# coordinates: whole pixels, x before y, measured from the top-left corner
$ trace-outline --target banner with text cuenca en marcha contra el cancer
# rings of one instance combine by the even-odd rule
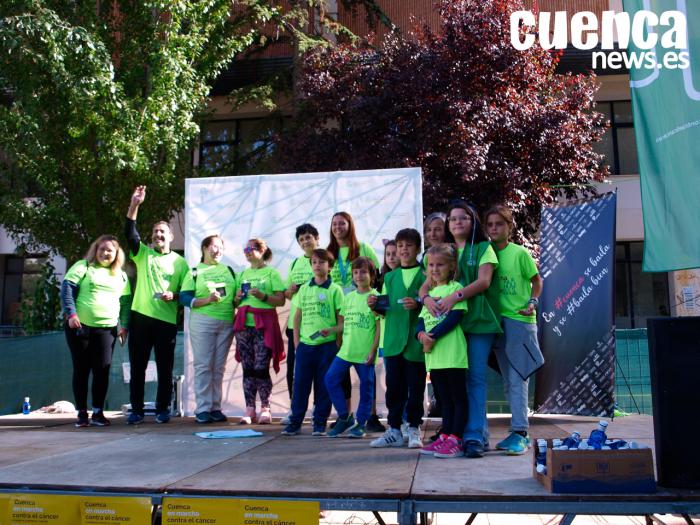
[[[539,307],[540,341],[546,364],[536,375],[535,406],[537,412],[597,416],[612,416],[614,405],[615,342],[614,327],[614,265],[616,202],[616,193],[608,193],[599,197],[567,205],[545,208],[542,213],[540,274],[545,279]]]
[[[700,222],[700,79],[700,3],[696,0],[624,0],[624,9],[632,15],[642,10],[651,11],[660,16],[664,12],[675,10],[685,13],[688,31],[687,49],[690,65],[686,68],[669,68],[660,66],[654,69],[632,67],[630,71],[635,127],[640,169],[645,240],[643,271],[667,271],[700,267],[700,236],[696,233]],[[653,29],[661,38],[668,28],[661,26]],[[665,51],[660,42],[656,49],[659,60]]]

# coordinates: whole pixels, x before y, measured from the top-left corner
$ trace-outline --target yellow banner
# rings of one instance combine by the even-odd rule
[[[7,521],[8,515],[8,503],[10,494],[6,493],[0,493],[0,525],[4,525]]]
[[[241,511],[236,522],[245,525],[318,525],[319,521],[320,506],[319,502],[276,500],[239,500]]]
[[[319,521],[320,506],[318,502],[309,502],[274,500],[248,500],[229,498],[177,498],[163,497],[162,520],[163,525],[203,524],[208,525],[317,525]]]
[[[75,496],[40,494],[21,494],[10,494],[5,515],[7,519],[4,523],[15,525],[74,525],[80,521],[79,498]]]
[[[81,524],[86,525],[123,524],[134,525],[150,525],[152,508],[151,499],[147,497],[96,497],[81,497],[80,506]]]

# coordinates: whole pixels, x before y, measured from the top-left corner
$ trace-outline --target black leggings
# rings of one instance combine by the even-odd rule
[[[113,351],[117,335],[117,327],[102,328],[83,326],[79,329],[71,329],[66,322],[64,328],[68,345],[71,353],[73,368],[72,386],[77,410],[87,410],[88,406],[87,400],[89,375],[92,371],[92,407],[103,409],[108,388],[109,375]]]
[[[458,368],[451,368],[447,369],[434,369],[430,371],[431,380],[441,404],[442,414],[442,433],[461,437],[464,431],[468,415],[468,400],[466,388],[466,369]]]

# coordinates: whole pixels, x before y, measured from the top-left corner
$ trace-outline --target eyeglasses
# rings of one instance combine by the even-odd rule
[[[448,219],[449,223],[450,222],[471,221],[472,220],[471,216],[467,215],[462,215],[464,216],[450,216]]]
[[[244,254],[249,254],[254,252],[258,250],[257,249],[256,247],[246,246],[243,249]]]

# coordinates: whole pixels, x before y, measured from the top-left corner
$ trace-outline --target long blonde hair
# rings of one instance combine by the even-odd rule
[[[115,276],[123,267],[125,260],[125,255],[116,236],[110,235],[100,235],[90,246],[84,258],[90,264],[97,264],[97,248],[104,242],[111,242],[114,246],[116,250],[116,256],[110,267],[110,273]]]

